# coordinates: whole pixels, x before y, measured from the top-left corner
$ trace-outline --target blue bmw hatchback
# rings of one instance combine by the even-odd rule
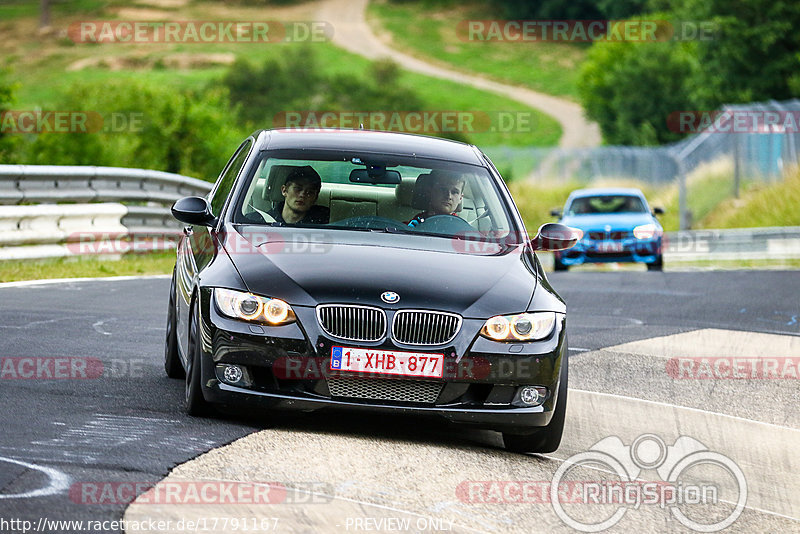
[[[550,214],[560,218],[559,222],[582,231],[584,235],[573,248],[554,253],[556,271],[565,270],[572,266],[588,263],[629,262],[645,263],[649,270],[663,270],[662,247],[663,230],[655,215],[664,213],[661,208],[650,209],[642,192],[634,188],[591,188],[573,191],[567,200],[563,212],[554,209]]]

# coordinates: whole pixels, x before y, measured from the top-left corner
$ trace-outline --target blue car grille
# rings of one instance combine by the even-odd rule
[[[596,241],[609,240],[621,240],[630,237],[630,232],[623,230],[617,230],[608,232],[602,231],[591,231],[587,233],[589,238]]]

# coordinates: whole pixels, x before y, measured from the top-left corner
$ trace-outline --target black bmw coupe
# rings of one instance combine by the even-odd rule
[[[174,204],[172,214],[186,225],[179,245],[169,298],[164,366],[169,377],[185,379],[187,413],[201,416],[213,406],[256,406],[268,410],[349,409],[436,415],[455,422],[501,431],[507,449],[523,452],[552,452],[559,446],[565,419],[567,392],[566,305],[550,285],[534,251],[569,249],[578,237],[569,227],[546,223],[530,238],[507,188],[492,162],[475,146],[426,136],[350,130],[312,131],[271,130],[255,132],[238,147],[207,197],[185,197]]]

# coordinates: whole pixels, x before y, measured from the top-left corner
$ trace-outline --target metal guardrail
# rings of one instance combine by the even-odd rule
[[[759,228],[716,230],[702,230],[673,232],[665,234],[663,246],[665,261],[684,262],[703,260],[775,260],[800,258],[800,227],[767,227]]]
[[[206,196],[213,184],[185,176],[151,170],[89,166],[0,165],[0,259],[28,259],[88,254],[117,254],[133,250],[164,250],[174,247],[181,226],[171,215],[169,206],[183,196]]]
[[[75,202],[137,202],[170,205],[176,200],[184,196],[204,196],[210,191],[213,184],[193,178],[159,171],[127,168],[89,166],[0,165],[0,204]]]

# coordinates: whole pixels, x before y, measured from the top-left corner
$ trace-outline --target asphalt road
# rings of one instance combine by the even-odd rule
[[[599,438],[618,435],[626,445],[645,432],[658,435],[669,445],[685,434],[740,464],[749,484],[748,507],[731,529],[798,531],[798,486],[788,475],[797,463],[785,445],[798,437],[797,380],[676,380],[664,371],[666,360],[696,346],[695,332],[716,332],[739,347],[753,339],[788,347],[790,358],[800,334],[800,272],[727,271],[695,273],[585,272],[555,273],[550,280],[568,302],[571,353],[570,406],[563,448],[549,457],[516,455],[502,451],[498,434],[403,418],[319,414],[273,420],[264,417],[193,419],[182,414],[182,383],[165,378],[162,366],[163,334],[168,278],[79,282],[0,288],[0,406],[0,532],[22,531],[4,520],[118,520],[126,510],[125,494],[115,505],[88,504],[98,483],[156,483],[177,466],[246,435],[252,436],[179,467],[170,476],[270,480],[319,484],[319,492],[335,496],[319,505],[303,502],[258,512],[276,519],[277,531],[386,531],[389,523],[364,523],[368,518],[437,518],[424,531],[529,531],[536,525],[570,530],[549,505],[496,505],[463,499],[457,488],[476,480],[550,480],[568,456],[587,451]],[[631,511],[617,527],[666,532],[677,525],[661,507]],[[151,506],[128,508],[126,519],[176,512]],[[664,338],[663,354],[637,345]],[[88,379],[54,379],[53,374],[88,375]],[[725,331],[754,331],[739,341]],[[37,367],[38,378],[15,377]],[[61,359],[58,368],[41,359]],[[72,531],[64,527],[44,532]]]

